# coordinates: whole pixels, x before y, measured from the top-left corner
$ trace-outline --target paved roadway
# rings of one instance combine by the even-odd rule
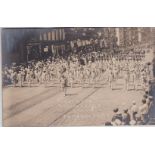
[[[68,94],[65,98],[59,87],[51,86],[46,87],[42,86],[39,87],[35,86],[30,88],[26,87],[20,88],[21,87],[12,88],[14,87],[3,88],[3,126],[95,126],[99,126],[103,125],[106,121],[111,119],[113,113],[113,109],[117,107],[122,111],[123,108],[127,108],[131,106],[133,99],[140,105],[143,93],[142,91],[135,91],[133,90],[129,91],[125,91],[123,88],[122,82],[117,81],[117,86],[115,86],[116,90],[112,90],[106,85],[108,84],[102,85],[98,85],[94,88],[89,87],[83,88],[82,87],[70,88],[68,90]]]

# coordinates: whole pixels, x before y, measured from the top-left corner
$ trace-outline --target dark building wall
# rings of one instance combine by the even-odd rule
[[[3,28],[2,31],[2,63],[4,64],[8,64],[12,62],[17,62],[17,63],[21,62],[26,61],[26,53],[27,51],[26,46],[28,42],[37,41],[39,41],[39,38],[41,32],[42,34],[48,30],[49,29],[35,28]]]
[[[32,29],[15,29],[6,28],[2,29],[2,59],[3,57],[2,62],[3,64],[10,63],[14,61],[17,62],[21,62],[23,60],[24,52],[25,48],[24,48],[26,41],[27,41],[31,38],[33,38],[34,34],[35,33],[37,32]]]

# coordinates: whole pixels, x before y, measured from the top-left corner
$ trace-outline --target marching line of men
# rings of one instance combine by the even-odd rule
[[[104,80],[104,83],[108,83],[110,88],[113,89],[115,85],[119,79],[123,79],[124,83],[124,88],[128,91],[131,84],[137,91],[140,85],[144,90],[148,84],[151,79],[151,75],[150,64],[145,64],[144,61],[145,56],[145,52],[139,52],[139,50],[134,51],[122,52],[115,54],[107,54],[100,52],[96,52],[84,54],[79,56],[75,54],[70,55],[67,59],[62,58],[52,59],[48,59],[45,61],[40,61],[32,62],[25,68],[24,65],[13,67],[7,68],[9,67],[4,67],[3,72],[3,81],[7,80],[6,79],[12,83],[14,87],[19,86],[21,87],[26,86],[30,87],[35,84],[47,86],[49,84],[59,83],[60,87],[64,92],[66,96],[67,86],[73,88],[75,84],[80,84],[78,85],[83,86],[86,84],[91,85],[93,88],[97,83],[101,84]]]

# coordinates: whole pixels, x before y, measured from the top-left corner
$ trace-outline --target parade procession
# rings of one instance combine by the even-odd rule
[[[72,28],[18,29],[4,29],[2,32],[2,71],[3,93],[3,108],[4,112],[3,116],[4,122],[4,126],[111,126],[134,125],[151,125],[155,124],[154,95],[154,64],[155,28],[112,28],[81,28]]]

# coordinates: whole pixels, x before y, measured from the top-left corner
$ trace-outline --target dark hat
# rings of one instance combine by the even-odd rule
[[[119,110],[120,109],[116,108],[113,110],[115,113],[119,111]]]
[[[150,91],[145,91],[145,94],[148,94],[149,92]]]
[[[105,126],[112,126],[111,122],[107,122],[109,121],[105,122]]]
[[[149,63],[148,61],[147,65],[151,65],[150,61]]]
[[[146,94],[143,95],[143,96],[145,100],[148,96]]]
[[[127,113],[128,111],[128,109],[124,109],[124,112]]]
[[[145,104],[146,103],[146,99],[142,99],[142,103]]]

